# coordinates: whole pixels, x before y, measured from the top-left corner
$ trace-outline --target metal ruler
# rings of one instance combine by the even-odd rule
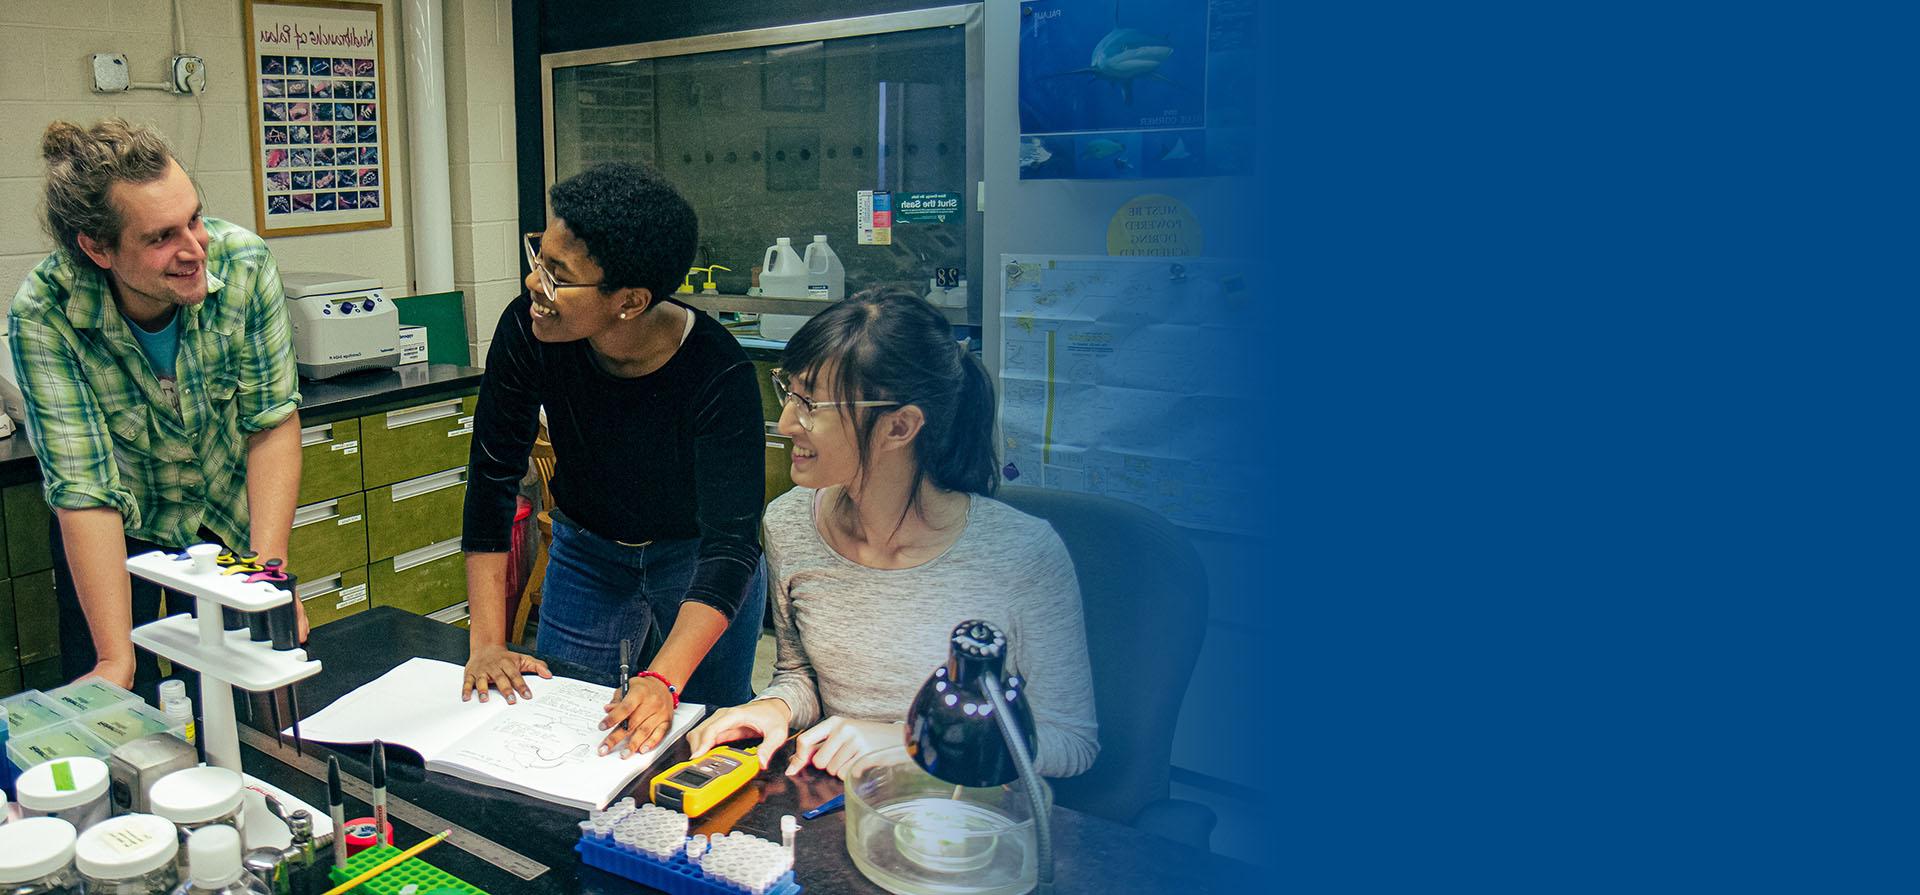
[[[533,880],[549,871],[549,867],[390,793],[387,800],[389,818],[423,831],[451,830],[446,842],[492,865],[503,869],[524,880]],[[296,753],[291,747],[280,744],[270,735],[243,725],[237,725],[241,742],[323,783],[327,777],[327,765],[317,758]],[[341,779],[343,792],[371,805],[374,790],[369,783],[342,770]]]

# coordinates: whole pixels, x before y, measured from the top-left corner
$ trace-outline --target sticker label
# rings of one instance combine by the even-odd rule
[[[336,525],[341,526],[348,525],[362,520],[363,515],[351,515],[337,520]]]
[[[923,223],[944,223],[958,217],[962,211],[962,194],[957,192],[940,192],[936,193],[903,193],[896,197],[894,203],[893,222],[900,224]]]
[[[857,245],[890,245],[893,220],[893,204],[891,192],[886,191],[862,190],[857,192]]]
[[[55,790],[61,792],[71,792],[77,789],[70,764],[64,760],[53,764],[50,769]]]
[[[120,855],[130,855],[136,853],[155,840],[150,830],[133,827],[119,827],[106,832],[101,837],[111,850]]]

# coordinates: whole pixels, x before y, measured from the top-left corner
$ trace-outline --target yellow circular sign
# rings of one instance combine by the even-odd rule
[[[1107,233],[1108,254],[1112,256],[1198,256],[1202,252],[1203,234],[1198,220],[1184,202],[1165,194],[1146,194],[1134,198],[1120,207],[1111,220]]]

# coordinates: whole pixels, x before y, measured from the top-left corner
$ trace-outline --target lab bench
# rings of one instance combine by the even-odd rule
[[[300,577],[299,592],[312,626],[320,626],[380,605],[457,622],[464,621],[465,581],[459,538],[474,407],[482,370],[445,364],[413,364],[386,371],[367,371],[319,381],[302,380],[302,479],[289,547],[289,567]],[[38,465],[24,433],[0,441],[0,623],[0,695],[59,685],[58,636],[48,536],[51,514],[42,497]]]

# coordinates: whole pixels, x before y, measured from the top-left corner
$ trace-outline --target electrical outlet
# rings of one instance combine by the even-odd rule
[[[122,92],[130,89],[130,77],[126,58],[124,54],[94,54],[91,56],[94,82],[93,91],[101,93]]]
[[[206,85],[206,69],[204,61],[200,56],[180,55],[172,58],[172,78],[173,88],[176,93],[197,94],[204,92]]]

